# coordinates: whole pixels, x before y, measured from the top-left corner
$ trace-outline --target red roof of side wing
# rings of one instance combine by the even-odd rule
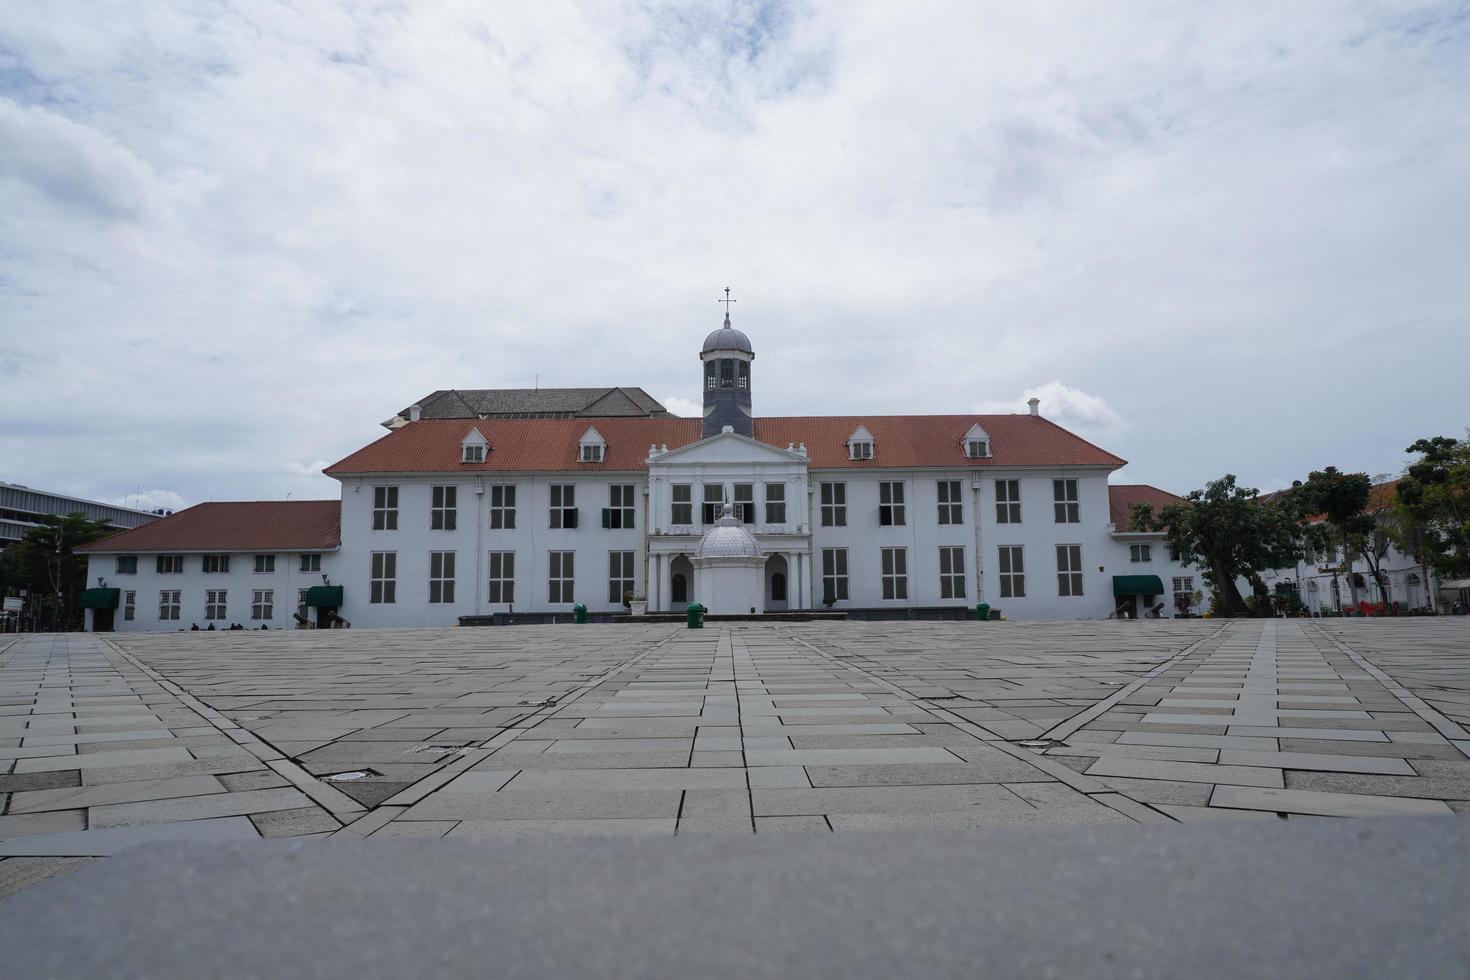
[[[1148,503],[1152,505],[1156,518],[1165,505],[1189,503],[1186,499],[1151,485],[1109,485],[1110,518],[1118,532],[1132,531],[1132,507],[1138,503]]]
[[[340,500],[315,500],[311,501],[246,501],[201,503],[161,519],[77,548],[78,552],[189,552],[312,551],[337,549],[340,545]]]

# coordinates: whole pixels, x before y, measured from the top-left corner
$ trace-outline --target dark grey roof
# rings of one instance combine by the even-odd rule
[[[753,354],[753,348],[747,336],[741,331],[732,327],[727,315],[721,328],[710,333],[706,338],[703,345],[702,352],[709,352],[717,350],[736,350]]]
[[[438,390],[418,401],[423,419],[522,418],[673,418],[672,414],[640,387],[613,387],[609,388],[585,388]],[[409,408],[405,407],[397,415],[406,420],[409,416]]]

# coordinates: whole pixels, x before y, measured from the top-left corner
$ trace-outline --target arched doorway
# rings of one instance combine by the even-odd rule
[[[765,567],[765,605],[767,610],[780,611],[789,609],[789,570],[785,556],[773,555],[767,561]]]
[[[1409,572],[1405,577],[1406,604],[1409,609],[1417,609],[1426,605],[1422,591],[1422,582],[1419,575],[1414,572]]]
[[[693,580],[693,565],[686,555],[679,555],[670,563],[670,612],[682,612],[691,599]]]

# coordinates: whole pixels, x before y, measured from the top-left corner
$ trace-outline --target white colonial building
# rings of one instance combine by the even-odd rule
[[[570,615],[579,603],[595,617],[624,613],[627,597],[646,598],[649,612],[681,612],[694,600],[720,612],[834,610],[865,617],[965,616],[983,601],[1013,619],[1083,619],[1160,609],[1164,616],[1196,611],[1197,575],[1166,556],[1161,535],[1128,532],[1128,507],[1138,498],[1161,504],[1179,499],[1150,487],[1109,487],[1108,476],[1126,462],[1044,418],[1034,398],[1028,413],[1011,415],[756,417],[752,411],[754,347],[727,318],[701,349],[704,417],[675,418],[639,389],[557,389],[533,392],[437,392],[389,420],[386,435],[324,470],[342,485],[339,501],[209,503],[89,546],[94,629],[166,629],[349,622],[358,627],[453,625],[470,616],[508,621]],[[727,510],[754,554],[714,554],[735,540],[706,541]]]

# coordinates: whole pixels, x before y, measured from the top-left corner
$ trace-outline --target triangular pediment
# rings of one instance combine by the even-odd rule
[[[777,464],[806,463],[808,458],[797,451],[773,446],[733,432],[723,432],[657,456],[651,465],[720,463]]]
[[[980,440],[989,441],[990,437],[977,421],[968,431],[965,435],[963,441]]]

